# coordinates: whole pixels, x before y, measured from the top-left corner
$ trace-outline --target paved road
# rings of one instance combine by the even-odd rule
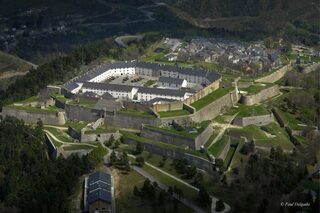
[[[143,36],[141,35],[128,35],[126,36],[120,36],[115,39],[115,42],[121,47],[128,48],[128,45],[122,40],[126,39],[130,39],[134,40],[134,39],[138,41],[139,43],[142,40]]]
[[[197,191],[199,191],[199,189],[192,185],[168,173],[151,164],[147,162],[145,162],[145,164],[160,172],[189,187]],[[167,186],[159,182],[156,178],[152,176],[141,168],[134,166],[133,167],[135,171],[136,171],[145,177],[151,179],[149,180],[154,181],[158,183],[159,187],[165,190],[169,189],[168,188]],[[191,202],[183,198],[174,197],[177,199],[181,201],[181,202],[195,211],[200,213],[204,212],[204,211]],[[112,151],[114,151],[107,147],[102,143],[101,143],[103,147],[104,147],[109,151],[107,155],[104,156],[104,160],[105,164],[108,164],[108,160]],[[225,209],[221,212],[219,213],[225,213],[230,211],[231,207],[226,203],[224,203],[225,207]],[[213,210],[215,207],[215,203],[219,199],[213,196],[210,196],[212,200],[213,206],[212,204]],[[128,156],[135,159],[137,157],[136,156],[129,154],[128,155]],[[160,187],[160,185],[164,187],[165,188]],[[118,152],[115,153],[119,154]]]

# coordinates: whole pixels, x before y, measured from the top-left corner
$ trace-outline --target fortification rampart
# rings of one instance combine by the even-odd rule
[[[214,174],[215,172],[214,168],[212,164],[209,160],[192,155],[189,154],[178,150],[167,149],[163,147],[160,147],[156,145],[148,143],[141,142],[141,143],[146,151],[163,156],[165,156],[171,159],[181,159],[185,158],[190,164],[194,164],[197,168],[201,169],[209,173],[210,174]],[[124,143],[133,145],[134,147],[136,144],[138,142],[130,138],[124,138]]]
[[[189,98],[184,101],[184,103],[185,103],[189,105],[202,98],[206,96],[219,88],[221,79],[218,80],[212,83],[206,87],[196,93]]]
[[[278,85],[274,85],[272,86],[267,88],[260,91],[259,93],[251,95],[242,95],[241,98],[240,102],[246,105],[250,105],[248,106],[254,105],[269,99],[280,94],[280,90]]]
[[[207,128],[201,133],[198,136],[194,138],[186,136],[179,135],[172,133],[163,131],[148,127],[149,126],[143,126],[141,132],[141,136],[147,138],[158,141],[171,144],[178,146],[186,146],[190,148],[199,150],[201,145],[205,144],[212,134],[213,130],[212,126],[209,124]]]
[[[80,142],[84,143],[85,142],[94,142],[98,143],[101,142],[105,142],[109,140],[112,134],[116,140],[120,138],[120,135],[118,131],[117,132],[111,133],[85,133],[87,132],[81,133],[81,137]]]
[[[266,83],[274,83],[282,78],[288,71],[292,70],[292,66],[293,65],[289,64],[272,73],[268,75],[255,80],[255,82]]]
[[[191,117],[194,122],[200,122],[204,120],[210,120],[214,118],[225,111],[229,108],[230,108],[234,105],[239,101],[239,98],[235,90],[234,90],[229,93],[223,96],[211,103],[199,110],[194,113]]]
[[[229,138],[226,144],[223,149],[219,155],[218,159],[219,158],[223,160],[225,160],[225,159],[229,151],[231,143],[230,138]]]
[[[37,123],[40,119],[44,124],[53,125],[64,125],[66,121],[65,118],[65,112],[30,112],[25,110],[17,109],[10,107],[3,107],[2,112],[2,116],[4,117],[8,116],[12,116],[22,120],[27,123]]]
[[[309,66],[303,69],[303,73],[309,73],[314,71],[318,69],[320,69],[320,63],[316,63],[314,64]]]
[[[145,116],[147,117],[141,116],[137,116],[124,113],[115,113],[117,114],[109,113],[105,117],[105,125],[112,125],[121,128],[127,128],[132,129],[141,130],[141,126],[142,124],[155,125],[155,126],[160,125],[160,119],[159,119],[155,117],[151,117]]]
[[[255,125],[259,126],[263,126],[268,124],[274,122],[274,117],[272,113],[269,113],[271,114],[257,116],[245,117],[237,117],[233,120],[233,124],[235,125],[242,126]]]

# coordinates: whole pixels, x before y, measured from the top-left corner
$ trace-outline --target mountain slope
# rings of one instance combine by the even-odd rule
[[[204,0],[200,1],[196,0],[168,0],[167,2],[172,11],[180,17],[199,27],[208,28],[222,28],[233,31],[244,32],[246,31],[264,34],[284,35],[294,40],[299,40],[305,43],[313,44],[318,42],[319,31],[320,25],[318,21],[320,17],[319,13],[320,9],[319,3],[315,0],[308,0],[304,1],[296,0],[213,0]]]

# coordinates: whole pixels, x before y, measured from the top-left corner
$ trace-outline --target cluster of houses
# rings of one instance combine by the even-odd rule
[[[248,44],[240,42],[223,39],[213,38],[195,38],[188,43],[184,43],[180,42],[176,39],[168,39],[165,41],[166,47],[172,51],[162,59],[170,61],[197,61],[212,62],[217,63],[222,65],[226,65],[232,68],[242,69],[246,69],[255,68],[259,70],[266,71],[276,67],[280,66],[281,64],[277,51],[269,49],[263,47],[259,44]]]
[[[122,100],[129,100],[137,102],[147,102],[158,99],[175,100],[182,101],[193,95],[196,91],[188,87],[189,84],[204,87],[220,79],[220,75],[216,73],[203,70],[198,70],[190,68],[183,68],[175,66],[136,61],[125,61],[101,65],[74,79],[68,82],[63,87],[63,91],[66,93],[79,94],[95,94],[99,96],[108,96]],[[146,76],[158,79],[157,86],[151,87],[139,86],[127,84],[114,84],[106,83],[111,78],[117,77],[136,76]]]
[[[48,11],[48,7],[42,7],[38,8],[30,8],[26,10],[19,10],[11,16],[3,17],[0,16],[0,47],[5,50],[9,50],[17,45],[19,40],[27,38],[33,38],[38,36],[42,36],[47,33],[58,32],[64,31],[66,27],[65,21],[59,20],[50,20],[47,15]]]

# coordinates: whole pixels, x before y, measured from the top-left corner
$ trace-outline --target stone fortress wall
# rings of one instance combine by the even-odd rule
[[[207,128],[200,134],[197,137],[193,138],[185,136],[174,134],[169,132],[165,132],[160,130],[153,129],[143,125],[141,132],[141,137],[148,138],[156,141],[160,141],[165,143],[172,144],[178,146],[186,146],[193,149],[199,150],[201,146],[205,144],[213,133],[213,129],[210,123]]]
[[[204,120],[210,120],[214,118],[223,112],[227,109],[232,107],[238,102],[240,97],[237,93],[235,89],[229,93],[219,98],[201,109],[195,112],[194,114],[190,115],[193,121],[196,122],[200,122]]]
[[[286,65],[278,70],[266,76],[260,78],[256,80],[255,81],[255,82],[264,83],[274,83],[279,80],[283,77],[284,77],[285,74],[291,70],[292,70],[292,66],[293,65],[290,64]]]
[[[220,84],[220,79],[218,80],[214,82],[213,82],[206,87],[199,91],[189,98],[184,101],[184,103],[189,105],[206,96],[219,88]]]
[[[223,161],[225,160],[230,149],[231,142],[230,138],[229,138],[226,144],[218,157],[219,158],[223,160]]]
[[[15,109],[11,107],[3,107],[2,110],[2,114],[4,117],[8,116],[12,116],[22,120],[27,123],[37,123],[40,119],[44,124],[51,125],[63,125],[66,123],[65,112],[29,112],[25,110],[17,109]]]
[[[136,116],[128,114],[116,113],[117,114],[111,113],[107,113],[105,117],[105,124],[108,125],[108,124],[114,126],[121,128],[125,128],[139,130],[141,129],[141,125],[144,124],[153,125],[155,126],[160,125],[160,119],[159,119],[155,117],[150,117]]]
[[[314,71],[318,69],[320,69],[320,63],[316,63],[314,64],[309,66],[305,68],[304,68],[302,72],[305,73],[309,73]]]
[[[111,136],[112,135],[113,135],[115,140],[119,139],[120,138],[120,134],[117,130],[117,132],[111,133],[102,133],[96,134],[98,133],[81,133],[81,137],[80,141],[81,143],[90,142],[97,142],[97,143],[101,142],[105,142],[109,140]]]
[[[233,121],[232,123],[235,125],[241,126],[245,126],[252,125],[262,126],[266,125],[275,121],[272,113],[269,113],[271,114],[257,116],[245,117],[236,117]]]
[[[278,85],[274,85],[272,86],[262,90],[258,93],[251,95],[242,95],[241,100],[240,100],[243,104],[251,106],[262,102],[276,96],[281,94],[280,89]]]
[[[189,164],[193,164],[198,168],[203,170],[209,173],[210,174],[214,174],[215,172],[213,165],[209,160],[186,153],[179,150],[175,150],[169,149],[152,144],[148,143],[141,142],[141,144],[143,144],[145,150],[149,152],[163,156],[165,156],[171,159],[183,159],[183,158],[187,160]],[[134,140],[130,138],[126,138],[123,143],[129,144],[135,146],[137,142],[137,141]]]

